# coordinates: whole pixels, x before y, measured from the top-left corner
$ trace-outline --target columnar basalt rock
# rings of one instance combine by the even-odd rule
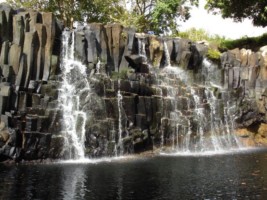
[[[225,86],[235,94],[235,98],[239,103],[239,108],[236,114],[236,126],[240,128],[248,128],[249,130],[253,130],[257,143],[263,144],[262,140],[258,139],[265,136],[257,135],[259,126],[257,126],[263,122],[266,123],[266,110],[265,93],[267,85],[266,84],[266,54],[263,47],[259,52],[252,52],[251,50],[241,49],[236,49],[226,52],[222,56],[222,67],[224,68]],[[243,136],[243,138],[252,137],[250,136]]]
[[[52,63],[51,60],[52,56],[60,58],[60,54],[52,55],[53,51],[53,45],[55,38],[56,20],[52,13],[46,13],[42,14],[35,11],[25,11],[27,10],[16,11],[6,4],[0,4],[1,17],[0,22],[2,32],[1,35],[1,49],[0,60],[1,76],[0,93],[1,121],[4,125],[3,129],[1,145],[1,157],[9,158],[13,158],[17,160],[24,159],[37,159],[46,158],[49,153],[49,143],[51,136],[47,128],[50,124],[47,124],[49,118],[45,111],[49,102],[57,97],[49,96],[48,92],[43,95],[41,93],[41,88],[50,85],[49,76]],[[10,137],[5,137],[7,132]]]
[[[206,65],[204,57],[207,52],[207,46],[179,38],[160,37],[155,35],[135,33],[134,29],[124,27],[118,24],[104,24],[94,23],[83,27],[78,27],[74,33],[74,44],[75,59],[81,62],[86,66],[87,81],[80,80],[73,83],[78,88],[77,95],[80,95],[79,109],[86,113],[87,117],[85,124],[85,154],[90,157],[113,156],[120,152],[126,153],[140,152],[164,146],[172,146],[172,148],[190,148],[201,149],[196,142],[203,139],[203,134],[210,135],[213,129],[220,133],[223,125],[229,121],[233,122],[235,127],[240,128],[237,132],[240,137],[256,141],[245,141],[251,144],[258,143],[262,144],[266,142],[264,132],[267,119],[267,52],[265,47],[258,52],[242,49],[236,49],[223,53],[219,65],[214,64]],[[65,157],[64,142],[65,144],[63,113],[59,106],[59,97],[62,78],[60,64],[60,39],[63,28],[52,13],[42,13],[34,11],[15,11],[9,6],[0,4],[0,44],[1,48],[0,59],[1,79],[0,88],[0,110],[1,114],[0,129],[0,161],[9,158],[19,161],[23,159],[27,160],[51,158],[56,159]],[[93,91],[84,90],[85,82],[89,83]],[[219,127],[213,127],[211,123],[217,123]],[[206,82],[210,82],[209,87],[203,86]],[[188,143],[181,141],[193,141]]]

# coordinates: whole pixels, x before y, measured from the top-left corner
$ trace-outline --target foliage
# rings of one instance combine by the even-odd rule
[[[127,26],[130,24],[135,26],[139,32],[144,32],[153,31],[157,34],[164,33],[172,31],[173,32],[177,32],[176,28],[178,20],[186,20],[190,17],[189,12],[189,4],[197,4],[199,0],[131,0],[130,2],[132,7],[133,8],[129,10],[125,10],[123,17],[119,16],[118,21],[119,22]],[[124,22],[126,18],[126,25]]]
[[[110,22],[110,15],[118,15],[118,12],[123,8],[119,4],[121,0],[92,0],[88,1],[84,0],[6,0],[9,4],[16,8],[29,8],[41,11],[46,11],[53,12],[59,19],[63,21],[65,26],[73,27],[72,26],[73,21],[83,21],[84,18],[88,18],[88,22],[100,22],[105,23]]]
[[[250,49],[254,51],[258,51],[260,47],[265,46],[267,43],[267,34],[263,34],[262,36],[254,37],[243,37],[239,39],[235,40],[226,40],[221,43],[220,48],[223,50],[227,49],[242,48]]]
[[[267,26],[267,1],[265,0],[207,0],[206,7],[206,8],[214,13],[214,14],[221,13],[224,18],[232,18],[237,21],[241,21],[245,18],[249,18],[253,20],[253,24],[257,26],[263,26],[263,27]]]
[[[111,77],[113,80],[122,79],[126,79],[128,78],[128,74],[130,71],[131,70],[127,68],[123,68],[118,72],[113,71],[111,75]]]
[[[192,28],[188,30],[183,32],[180,32],[174,36],[177,36],[182,38],[186,38],[196,42],[197,41],[207,41],[210,45],[211,46],[216,47],[220,47],[222,43],[226,40],[225,37],[222,37],[216,34],[217,35],[211,35],[206,31],[204,29],[200,29]]]
[[[209,48],[207,53],[207,57],[211,60],[214,61],[219,61],[220,60],[221,52],[217,49]]]
[[[118,22],[125,26],[133,26],[137,28],[137,30],[142,32],[153,31],[156,33],[163,33],[167,31],[172,31],[176,32],[177,22],[178,19],[185,20],[189,18],[189,4],[197,4],[198,0],[121,0],[89,0],[91,1],[83,0],[31,0],[7,0],[8,3],[18,8],[22,7],[45,11],[50,11],[56,14],[59,19],[63,20],[66,26],[71,26],[74,21],[80,21],[85,18],[89,22],[94,22],[109,23]]]
[[[192,28],[188,30],[183,32],[180,32],[173,36],[178,36],[182,38],[186,38],[196,42],[197,41],[207,41],[211,50],[215,50],[217,49],[222,52],[228,50],[226,49],[243,48],[250,49],[254,51],[258,51],[260,47],[265,46],[267,43],[267,34],[263,34],[262,36],[254,37],[244,37],[234,40],[224,38],[226,37],[221,37],[218,35],[211,35],[203,29],[198,29]],[[211,57],[216,57],[216,56],[215,52],[210,51]]]

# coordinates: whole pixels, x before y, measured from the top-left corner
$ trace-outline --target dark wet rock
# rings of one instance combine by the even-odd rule
[[[140,73],[142,70],[143,65],[145,65],[146,59],[144,56],[140,55],[128,55],[130,56],[125,56],[125,58],[129,64],[129,66],[133,68],[134,70],[135,68],[135,72]]]
[[[215,65],[205,66],[207,49],[206,45],[179,38],[170,38],[140,33],[135,33],[135,29],[124,27],[118,24],[107,24],[94,23],[84,27],[77,27],[75,34],[75,58],[83,63],[86,69],[83,73],[76,73],[75,68],[70,70],[75,76],[69,78],[77,89],[74,94],[80,97],[79,110],[85,113],[86,120],[79,113],[74,114],[77,119],[76,128],[81,132],[83,122],[85,126],[85,154],[90,157],[113,156],[117,153],[137,153],[153,149],[153,144],[157,147],[162,145],[171,146],[173,142],[173,137],[179,129],[179,141],[190,131],[193,143],[189,145],[193,146],[199,139],[198,133],[201,129],[205,134],[209,135],[211,130],[211,121],[224,123],[231,118],[234,126],[244,129],[255,128],[249,132],[242,131],[238,134],[244,139],[252,139],[263,145],[266,136],[264,127],[267,121],[267,53],[264,48],[257,52],[244,49],[235,49],[223,53],[220,62]],[[63,26],[52,13],[42,13],[35,11],[23,9],[15,11],[9,6],[5,4],[0,4],[0,44],[1,48],[0,59],[0,111],[1,115],[0,132],[0,160],[12,159],[18,161],[22,159],[31,160],[69,158],[69,153],[73,148],[66,148],[66,126],[60,97],[62,88],[61,43],[61,35]],[[165,70],[168,64],[172,65],[171,71]],[[210,87],[200,86],[206,84]],[[257,127],[260,123],[262,128]]]

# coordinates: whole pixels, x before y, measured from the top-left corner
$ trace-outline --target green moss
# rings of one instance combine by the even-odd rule
[[[221,54],[219,50],[215,49],[209,48],[207,53],[207,57],[211,60],[217,62],[221,61],[220,60],[220,58]]]
[[[128,68],[123,68],[118,72],[113,71],[111,74],[111,79],[115,80],[120,79],[127,79],[128,77],[128,70],[129,72]]]
[[[125,41],[127,40],[127,33],[126,32],[122,32],[121,34],[121,38]]]

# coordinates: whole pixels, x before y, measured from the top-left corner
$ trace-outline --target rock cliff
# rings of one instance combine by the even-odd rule
[[[267,52],[264,48],[259,52],[253,52],[243,49],[236,49],[223,53],[219,64],[212,63],[205,58],[208,46],[197,44],[185,39],[162,37],[146,34],[135,33],[134,29],[124,27],[118,24],[106,25],[95,23],[82,27],[77,27],[74,36],[74,58],[86,66],[87,81],[91,89],[90,94],[82,91],[85,82],[76,78],[73,82],[80,97],[79,110],[83,111],[87,116],[84,126],[85,132],[85,155],[90,157],[113,156],[119,152],[124,154],[141,152],[155,148],[170,147],[185,150],[185,148],[200,150],[206,147],[200,145],[200,141],[216,132],[236,132],[247,143],[265,143],[266,112],[267,84]],[[61,38],[63,30],[62,26],[52,13],[42,13],[30,10],[14,10],[6,4],[0,4],[0,70],[1,74],[0,83],[0,110],[1,114],[0,133],[0,160],[11,158],[15,160],[55,159],[68,158],[66,150],[66,126],[59,98],[62,84]]]

